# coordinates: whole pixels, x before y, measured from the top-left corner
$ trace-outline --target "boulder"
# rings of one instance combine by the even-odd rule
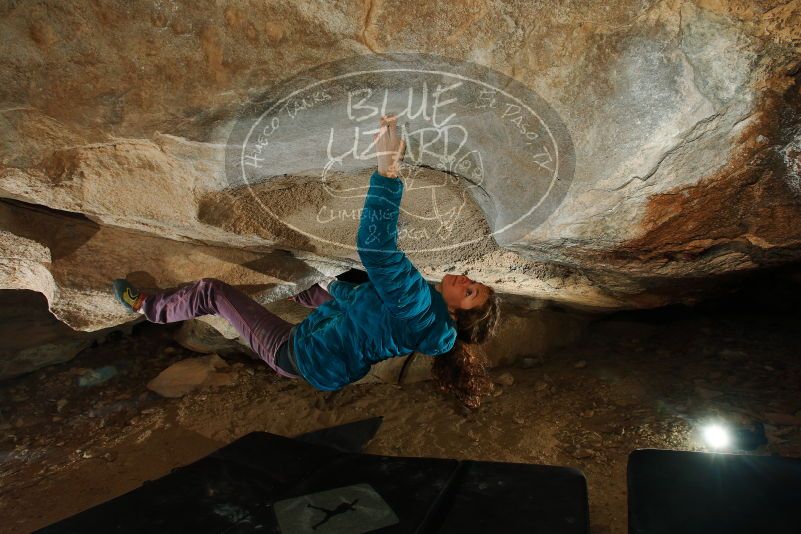
[[[56,319],[47,309],[47,301],[41,293],[29,290],[6,290],[0,290],[0,337],[3,341],[0,350],[0,380],[12,378],[49,365],[61,363],[68,361],[93,342],[104,337],[105,332],[101,331],[90,333],[73,330]]]
[[[540,186],[533,178],[544,165],[496,129],[518,120],[486,109],[464,115],[473,152],[497,163],[478,181],[468,165],[447,171],[425,164],[410,168],[398,241],[429,281],[460,271],[491,285],[508,300],[544,300],[590,311],[650,308],[672,303],[693,303],[739,282],[745,274],[801,261],[801,195],[801,39],[797,30],[801,9],[797,2],[722,0],[639,2],[633,0],[559,5],[524,3],[505,9],[410,0],[401,11],[388,5],[301,2],[209,6],[182,0],[149,4],[110,0],[89,6],[46,0],[33,6],[18,2],[5,7],[0,25],[0,82],[0,288],[40,292],[54,316],[75,331],[96,331],[136,320],[114,302],[108,281],[125,276],[147,289],[166,289],[203,277],[215,277],[240,287],[264,305],[359,264],[354,245],[361,195],[375,162],[371,157],[332,160],[324,175],[317,159],[347,97],[322,91],[286,106],[284,120],[309,117],[313,128],[298,127],[271,141],[278,156],[261,170],[259,183],[244,183],[231,176],[232,134],[284,82],[316,80],[325,64],[349,73],[342,59],[361,56],[405,66],[399,53],[426,53],[456,66],[484,72],[483,82],[499,82],[496,89],[531,93],[572,147],[560,197],[540,220],[519,224],[514,237],[498,233],[528,191]],[[461,202],[455,212],[421,200],[435,187],[440,200]],[[390,71],[366,79],[365,88],[380,93]],[[331,209],[332,191],[340,196],[341,208]]]

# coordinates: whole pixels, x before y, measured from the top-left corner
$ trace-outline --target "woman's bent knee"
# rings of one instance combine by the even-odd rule
[[[225,282],[215,278],[208,277],[206,278],[199,279],[199,283],[204,286],[206,286],[218,288],[226,285]]]

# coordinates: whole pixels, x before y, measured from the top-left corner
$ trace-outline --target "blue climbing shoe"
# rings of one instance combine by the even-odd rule
[[[118,301],[122,303],[128,311],[132,312],[141,313],[141,305],[145,295],[135,288],[125,279],[116,279],[112,281],[113,285],[114,293]]]

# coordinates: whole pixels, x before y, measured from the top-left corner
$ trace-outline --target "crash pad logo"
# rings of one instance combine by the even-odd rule
[[[229,137],[226,156],[226,175],[232,188],[246,188],[252,201],[273,218],[308,238],[352,249],[371,173],[377,165],[373,137],[382,115],[395,114],[407,148],[400,175],[405,187],[398,227],[398,245],[408,252],[437,251],[460,247],[492,237],[500,244],[513,244],[546,220],[564,198],[574,173],[574,149],[565,126],[548,103],[518,81],[480,65],[424,54],[384,54],[353,57],[313,68],[263,92],[243,109]]]
[[[364,483],[333,489],[276,502],[274,508],[281,534],[314,534],[341,533],[360,534],[397,524],[400,519],[371,485]]]

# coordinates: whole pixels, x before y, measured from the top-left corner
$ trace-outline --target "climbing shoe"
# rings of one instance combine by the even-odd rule
[[[114,293],[118,301],[119,301],[131,312],[143,313],[141,310],[141,305],[144,299],[145,295],[141,293],[135,288],[125,279],[115,279],[113,282]]]

